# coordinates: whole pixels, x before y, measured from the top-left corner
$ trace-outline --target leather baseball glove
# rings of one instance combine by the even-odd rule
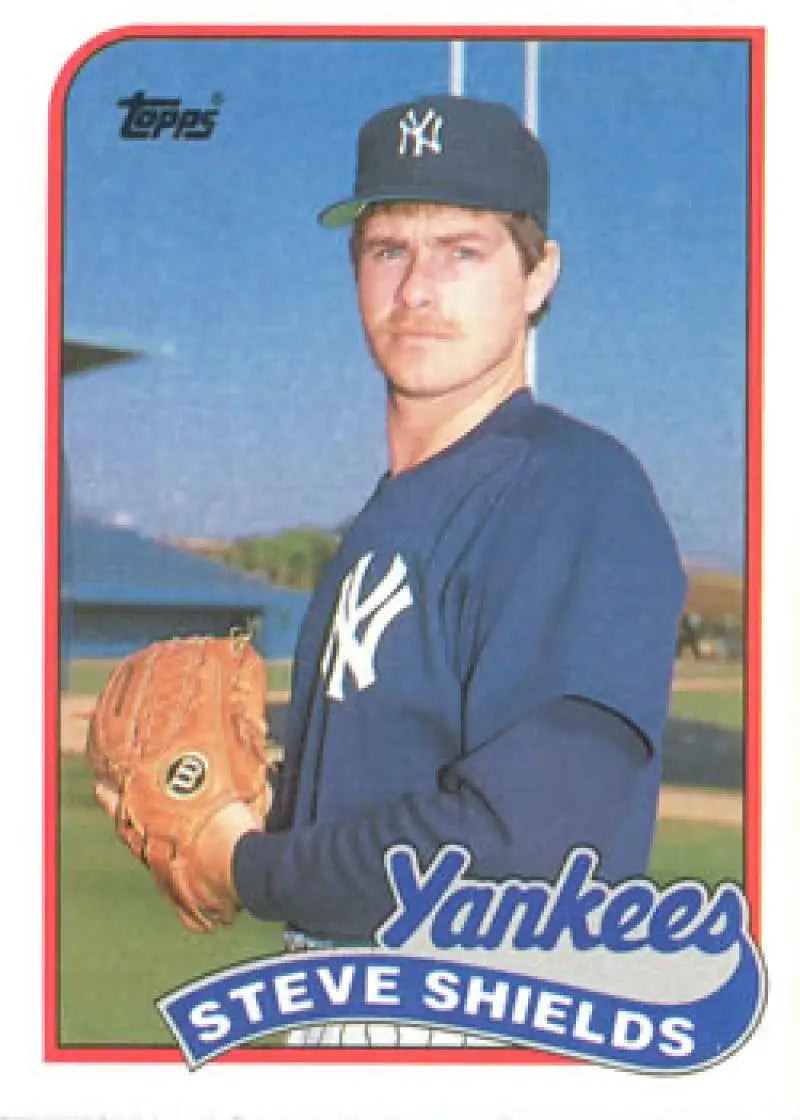
[[[126,658],[115,671],[98,700],[87,731],[87,761],[95,776],[97,798],[114,817],[117,832],[136,856],[150,868],[159,887],[173,903],[184,926],[204,932],[231,920],[239,904],[230,879],[228,852],[214,854],[221,819],[238,805],[239,819],[261,828],[272,797],[267,779],[270,763],[265,715],[266,685],[263,664],[246,636],[227,638],[189,638],[158,642]]]

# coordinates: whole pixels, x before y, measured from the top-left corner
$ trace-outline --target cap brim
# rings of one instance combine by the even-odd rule
[[[456,206],[479,210],[503,210],[501,205],[489,205],[484,202],[477,202],[466,190],[447,184],[441,184],[438,189],[432,188],[415,192],[411,190],[399,190],[371,193],[367,195],[336,202],[319,213],[318,221],[325,229],[336,229],[352,224],[360,212],[367,206],[374,203],[412,202]]]
[[[354,198],[339,201],[326,208],[318,214],[318,221],[325,229],[337,229],[352,224],[358,214],[372,199],[355,199]]]

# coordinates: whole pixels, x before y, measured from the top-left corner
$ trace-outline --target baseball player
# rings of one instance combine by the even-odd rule
[[[471,875],[480,878],[553,878],[573,845],[591,845],[601,856],[598,874],[610,882],[645,873],[652,839],[673,653],[686,585],[671,532],[639,462],[612,437],[534,400],[526,380],[527,331],[545,307],[559,273],[559,246],[547,237],[548,177],[544,150],[505,105],[435,94],[379,112],[360,131],[355,192],[319,215],[323,227],[352,226],[350,247],[360,312],[368,346],[386,385],[388,469],[348,531],[312,598],[297,646],[283,769],[275,779],[267,830],[241,801],[216,814],[197,845],[197,858],[212,895],[234,898],[260,919],[287,921],[290,949],[367,942],[393,908],[382,858],[395,842],[412,844],[425,864],[448,841],[472,851]],[[431,1038],[414,1030],[352,1025],[293,1033],[292,1042],[421,1043]],[[471,1041],[442,1035],[435,1042]]]

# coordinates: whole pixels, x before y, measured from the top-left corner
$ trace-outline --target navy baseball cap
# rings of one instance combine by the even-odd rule
[[[546,230],[548,206],[548,173],[545,153],[537,140],[508,105],[448,95],[435,94],[393,106],[376,114],[366,122],[359,132],[356,181],[353,195],[324,209],[317,218],[324,227],[334,229],[351,223],[367,204],[379,202],[419,201],[505,212],[521,212],[534,216],[542,229]]]

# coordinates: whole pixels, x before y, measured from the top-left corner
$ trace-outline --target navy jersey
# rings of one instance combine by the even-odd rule
[[[284,769],[268,832],[243,836],[234,853],[234,879],[245,907],[263,918],[281,918],[319,937],[368,938],[393,907],[383,870],[383,851],[394,842],[412,843],[426,861],[446,841],[464,844],[473,852],[471,876],[552,878],[574,844],[590,844],[602,855],[599,874],[610,881],[645,872],[651,844],[672,663],[685,582],[668,526],[638,462],[611,437],[535,402],[527,390],[519,390],[472,431],[434,457],[396,476],[385,476],[345,537],[312,598],[297,646]]]

